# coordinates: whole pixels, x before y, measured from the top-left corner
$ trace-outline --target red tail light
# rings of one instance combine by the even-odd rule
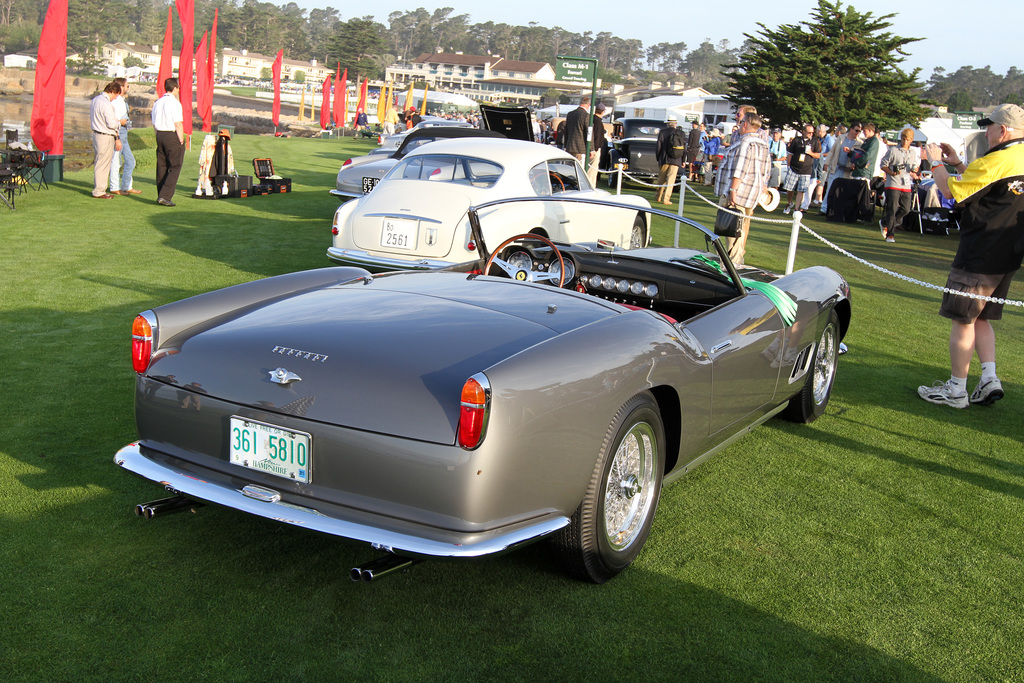
[[[490,388],[486,378],[481,372],[466,381],[462,390],[458,437],[458,444],[465,449],[475,449],[482,442],[486,429],[489,414],[490,402]]]
[[[153,332],[151,323],[146,317],[140,315],[135,318],[132,328],[132,363],[134,371],[141,374],[147,370],[152,357]]]
[[[352,163],[352,159],[350,158],[344,161],[342,165],[344,167],[349,165]]]

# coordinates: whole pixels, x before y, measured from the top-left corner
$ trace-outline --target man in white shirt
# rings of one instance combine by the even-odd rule
[[[176,78],[169,78],[164,81],[165,94],[154,103],[151,115],[154,128],[156,132],[157,175],[158,203],[164,206],[175,206],[172,200],[184,158],[185,150],[185,141],[183,125],[183,109],[179,99],[179,85]]]
[[[105,87],[104,92],[93,98],[90,108],[90,114],[94,154],[94,188],[91,195],[95,198],[109,199],[113,197],[106,191],[114,150],[120,150],[121,146],[118,134],[120,123],[116,117],[112,102],[121,92],[120,86],[113,82]]]
[[[128,143],[127,134],[130,127],[129,110],[125,97],[130,89],[126,78],[118,77],[113,81],[121,87],[121,93],[112,102],[116,116],[119,122],[118,134],[121,145],[120,150],[114,152],[110,173],[110,195],[124,195],[141,194],[140,190],[133,189],[133,172],[136,165],[136,161]],[[124,165],[122,171],[121,164],[123,159]]]

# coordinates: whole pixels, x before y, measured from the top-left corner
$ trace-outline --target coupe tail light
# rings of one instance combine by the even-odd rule
[[[344,167],[350,165],[352,162],[352,158],[348,158],[350,159],[347,159],[343,162],[342,167]]]
[[[462,390],[458,437],[458,443],[462,448],[471,450],[479,446],[485,435],[490,406],[490,388],[486,377],[481,372],[466,380]]]
[[[152,356],[153,326],[148,318],[140,314],[135,318],[132,328],[132,363],[134,371],[141,374],[148,369]]]

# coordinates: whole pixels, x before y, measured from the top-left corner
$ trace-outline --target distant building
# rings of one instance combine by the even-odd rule
[[[11,68],[21,68],[34,69],[37,61],[37,51],[33,50],[4,55],[3,61],[4,67]]]
[[[271,69],[276,57],[264,55],[246,50],[234,50],[225,48],[222,52],[220,68],[218,74],[223,78],[241,78],[257,80],[261,79],[264,68]],[[335,74],[335,68],[325,65],[319,65],[316,60],[303,61],[283,58],[282,63],[281,77],[282,81],[294,81],[296,72],[303,72],[307,83],[322,83],[327,76]]]
[[[135,57],[142,61],[142,74],[155,78],[158,74],[161,55],[159,46],[137,44],[133,42],[120,42],[103,45],[101,52],[101,61],[110,73],[119,73],[124,67],[124,58],[129,57]],[[178,66],[177,49],[171,53],[172,69],[177,72]]]
[[[478,100],[531,105],[537,105],[549,88],[565,92],[577,92],[580,85],[556,80],[554,70],[549,63],[507,60],[495,55],[468,55],[460,53],[424,53],[408,63],[397,63],[387,67],[385,80],[400,85],[416,82],[424,82],[432,89],[450,91]]]

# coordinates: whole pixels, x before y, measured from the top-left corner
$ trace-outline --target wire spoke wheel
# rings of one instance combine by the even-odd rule
[[[654,464],[657,459],[656,442],[652,427],[646,423],[640,423],[633,426],[619,445],[612,461],[604,492],[604,531],[608,544],[617,551],[625,549],[635,540],[650,510],[653,494]]]

